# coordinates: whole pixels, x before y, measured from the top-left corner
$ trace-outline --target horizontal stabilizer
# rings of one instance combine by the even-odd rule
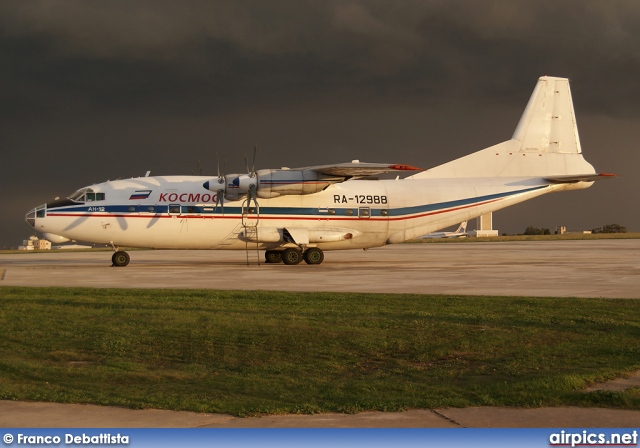
[[[591,182],[604,179],[618,177],[616,174],[608,173],[599,173],[597,174],[573,175],[561,176],[545,177],[545,180],[556,183],[566,183],[587,182]]]

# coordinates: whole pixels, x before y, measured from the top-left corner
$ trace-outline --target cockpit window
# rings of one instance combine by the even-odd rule
[[[84,202],[84,197],[86,190],[87,189],[82,189],[77,191],[68,197],[73,201],[80,202]]]
[[[70,196],[69,197],[72,201],[77,202],[89,202],[100,201],[105,200],[105,193],[95,193],[92,189],[88,188],[84,188],[77,191]]]

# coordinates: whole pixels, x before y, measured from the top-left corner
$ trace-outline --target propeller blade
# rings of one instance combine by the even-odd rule
[[[255,165],[257,150],[257,145],[254,145],[254,151],[251,169],[249,167],[248,159],[246,153],[245,156],[245,162],[247,170],[249,177],[255,177]]]
[[[216,203],[213,211],[217,210],[218,205],[220,205],[223,216],[224,214],[224,195],[225,191],[223,189],[219,189],[217,192],[216,197]]]
[[[257,200],[257,196],[256,185],[252,184],[249,188],[247,196],[247,206],[250,208],[252,199],[257,208],[258,205]]]
[[[257,152],[257,145],[254,145],[254,150],[252,166],[250,174],[250,177],[255,177],[255,164]]]

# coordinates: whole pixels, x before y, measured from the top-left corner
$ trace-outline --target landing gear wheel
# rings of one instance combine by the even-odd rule
[[[118,251],[113,254],[112,259],[113,266],[119,267],[123,267],[128,265],[130,260],[130,257],[127,252],[122,251]]]
[[[280,263],[283,261],[282,252],[283,251],[271,250],[267,250],[265,253],[265,259],[266,263]]]
[[[303,257],[301,251],[295,248],[287,248],[282,254],[282,261],[287,265],[297,265],[302,261]]]
[[[308,248],[304,253],[304,259],[307,264],[313,265],[317,265],[322,263],[324,259],[324,255],[322,250],[318,248]]]

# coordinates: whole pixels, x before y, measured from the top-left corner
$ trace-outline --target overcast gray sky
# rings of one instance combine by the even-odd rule
[[[357,159],[373,162],[404,163],[429,168],[510,138],[539,76],[545,74],[570,78],[584,156],[599,171],[618,173],[621,178],[599,183],[587,190],[550,195],[495,213],[494,226],[502,232],[521,233],[527,226],[584,229],[615,223],[640,232],[638,196],[640,88],[640,1],[534,1],[376,0],[164,1],[5,0],[0,5],[0,192],[3,208],[0,223],[0,248],[19,245],[31,232],[23,217],[31,208],[83,186],[110,179],[151,174],[191,174],[201,160],[204,173],[215,173],[216,153],[227,159],[226,172],[244,172],[244,154],[258,144],[257,168],[335,163]]]

